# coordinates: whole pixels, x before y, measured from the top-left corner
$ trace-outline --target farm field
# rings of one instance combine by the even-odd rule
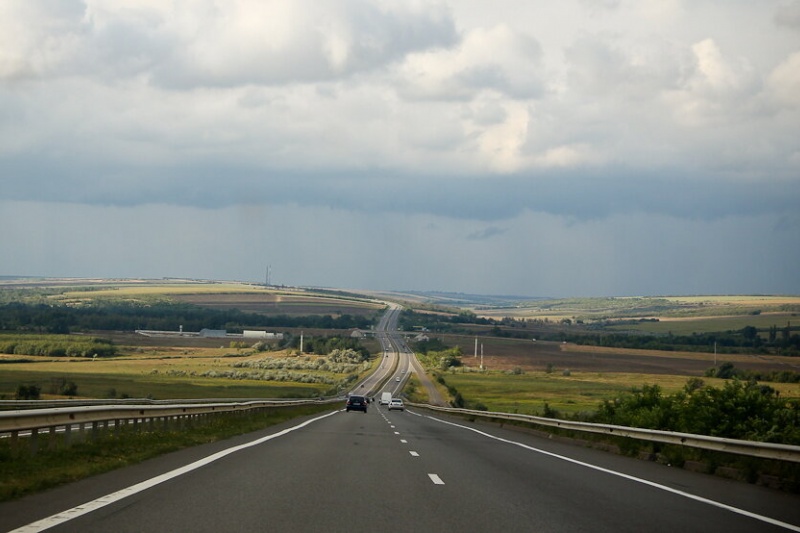
[[[145,301],[157,299],[186,303],[220,310],[237,309],[241,311],[272,315],[279,314],[296,315],[329,314],[335,316],[346,314],[363,316],[373,314],[383,308],[382,304],[372,301],[350,297],[327,295],[304,291],[287,291],[246,284],[221,283],[217,284],[153,284],[139,285],[122,285],[118,287],[82,288],[67,291],[51,298],[62,303],[76,304],[96,299],[111,299],[131,301]]]
[[[59,397],[49,391],[49,384],[56,378],[63,378],[78,385],[77,397],[102,398],[122,397],[168,399],[193,398],[303,398],[327,395],[336,384],[347,377],[349,373],[338,373],[319,370],[286,370],[280,380],[250,379],[248,375],[259,374],[241,366],[266,359],[281,361],[287,366],[317,359],[314,355],[295,356],[293,350],[255,352],[250,346],[254,341],[242,347],[231,347],[228,340],[192,337],[147,337],[131,333],[114,332],[107,336],[114,341],[119,350],[119,356],[93,359],[78,357],[47,357],[0,354],[0,398],[12,399],[19,384],[37,384],[41,387],[43,399]],[[311,330],[306,334],[323,336],[332,332]],[[356,369],[359,374],[367,373],[368,362],[365,367]],[[319,378],[320,382],[301,382],[302,375],[307,380]],[[364,344],[372,348],[372,341]]]
[[[56,396],[48,392],[48,385],[53,378],[65,378],[78,384],[78,397],[103,398],[122,397],[168,399],[193,398],[249,398],[308,397],[321,395],[323,391],[319,384],[281,383],[255,380],[206,377],[203,373],[230,371],[234,362],[259,356],[235,357],[236,350],[196,348],[190,350],[172,347],[153,349],[144,354],[130,355],[92,360],[73,358],[25,358],[27,362],[2,363],[9,360],[19,361],[20,356],[0,356],[0,397],[12,398],[18,384],[35,383],[41,385],[43,398]]]
[[[476,306],[471,308],[477,315],[497,319],[508,317],[531,320],[548,320],[554,322],[565,320],[599,321],[621,319],[657,318],[661,320],[681,320],[703,318],[716,319],[746,315],[757,317],[762,314],[778,314],[797,318],[800,314],[800,296],[785,295],[743,296],[726,296],[676,296],[654,297],[581,298],[522,301],[502,307]],[[785,326],[785,320],[776,318],[777,322],[771,322]]]
[[[721,386],[723,380],[704,377],[706,370],[714,366],[714,354],[609,348],[552,342],[491,338],[482,338],[484,372],[480,371],[481,354],[474,358],[474,337],[452,335],[442,337],[446,344],[461,347],[463,368],[455,367],[442,374],[448,385],[455,388],[467,401],[483,403],[489,410],[518,412],[529,414],[542,413],[546,402],[551,409],[566,413],[594,411],[604,399],[612,399],[621,392],[645,385],[659,385],[667,393],[678,392],[692,377],[704,379],[707,384]],[[800,359],[786,357],[725,354],[717,357],[717,364],[729,362],[742,369],[763,371],[780,370],[800,371]],[[785,398],[800,398],[800,384],[768,383]]]
[[[265,292],[256,293],[234,293],[182,294],[172,296],[176,301],[216,309],[237,309],[244,312],[250,312],[268,315],[282,315],[297,316],[319,314],[329,314],[335,317],[347,314],[359,316],[370,316],[382,309],[382,305],[356,300],[308,295],[273,292]]]
[[[0,397],[13,399],[19,385],[39,384],[43,396],[56,395],[54,380],[75,382],[78,389],[77,396],[99,398],[126,397],[179,398],[260,397],[313,397],[335,393],[353,373],[362,374],[367,368],[308,368],[309,364],[295,361],[316,356],[293,357],[294,351],[274,351],[275,343],[255,351],[256,340],[170,335],[148,337],[135,334],[131,331],[91,331],[83,334],[113,341],[117,354],[112,357],[63,357],[65,347],[59,357],[26,356],[25,352],[0,356]],[[62,308],[86,308],[98,304],[104,309],[116,303],[146,307],[178,303],[220,311],[231,310],[264,315],[314,316],[358,316],[370,319],[383,309],[384,303],[339,292],[276,288],[236,282],[202,282],[190,280],[117,280],[61,279],[57,280],[13,279],[0,283],[2,301],[38,305],[51,302]],[[349,336],[350,330],[328,330],[316,328],[268,327],[267,329],[296,336],[304,333],[307,340],[334,335]],[[287,360],[281,363],[269,363],[270,369],[241,367],[266,358]],[[375,340],[363,339],[367,350],[378,350]],[[70,340],[53,336],[53,341],[69,346]],[[28,340],[12,334],[11,345]],[[36,341],[40,346],[49,343],[45,337]],[[179,320],[173,320],[173,327],[177,333]],[[76,341],[83,335],[72,333]]]
[[[661,318],[657,321],[643,321],[635,323],[626,323],[618,325],[608,325],[605,329],[609,331],[623,331],[662,334],[687,335],[694,333],[704,333],[726,331],[736,331],[748,326],[765,329],[775,326],[781,328],[787,325],[800,323],[800,313],[788,313],[772,312],[770,313],[724,316],[694,317],[669,317]]]

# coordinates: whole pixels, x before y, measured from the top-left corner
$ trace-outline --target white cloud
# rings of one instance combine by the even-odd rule
[[[779,103],[787,106],[796,108],[800,107],[800,51],[791,55],[771,72],[768,79],[769,88],[775,98]]]
[[[485,91],[494,91],[513,98],[534,98],[541,95],[543,89],[541,57],[541,49],[537,41],[506,26],[497,26],[489,29],[479,28],[467,32],[459,46],[454,48],[434,50],[410,54],[400,68],[398,81],[400,94],[410,99],[470,99]]]
[[[68,1],[47,5],[40,2],[21,0],[9,0],[0,4],[0,80],[17,80],[50,75],[59,71],[62,65],[76,54],[82,38],[80,24],[74,23],[80,17],[80,7],[76,2]]]
[[[182,0],[138,2],[109,0],[74,1],[57,10],[35,0],[16,0],[5,7],[0,75],[6,78],[57,73],[102,76],[109,80],[122,76],[146,75],[153,84],[174,88],[201,86],[233,86],[241,84],[277,84],[326,80],[383,67],[402,58],[408,53],[451,44],[456,37],[449,11],[426,4],[411,5],[357,0],[335,3],[321,3],[310,0],[273,0],[266,2],[234,0],[221,4],[212,0]]]
[[[689,84],[698,86],[706,87],[715,92],[725,92],[737,89],[742,83],[745,66],[737,72],[733,66],[723,57],[717,45],[713,39],[706,39],[691,46],[697,62],[697,76]]]
[[[761,82],[755,74],[752,67],[744,57],[734,60],[725,57],[714,39],[705,39],[692,45],[692,61],[686,65],[686,74],[678,87],[665,93],[665,99],[671,106],[679,123],[693,127],[722,123],[736,123],[751,115],[754,98],[761,88]]]

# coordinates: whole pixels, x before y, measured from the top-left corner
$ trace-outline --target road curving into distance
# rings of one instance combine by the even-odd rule
[[[409,347],[404,336],[397,329],[400,314],[403,308],[396,304],[387,302],[388,308],[376,328],[376,334],[384,350],[384,360],[395,369],[393,373],[383,374],[383,362],[374,375],[379,376],[379,383],[388,378],[384,385],[379,388],[377,396],[384,391],[391,392],[393,396],[399,396],[406,381],[412,372],[417,376],[421,386],[426,392],[430,404],[440,406],[448,405]]]

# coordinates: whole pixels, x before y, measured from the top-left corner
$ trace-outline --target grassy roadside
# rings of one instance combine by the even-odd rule
[[[637,387],[645,385],[657,385],[666,393],[670,394],[681,390],[690,378],[686,376],[656,374],[622,373],[570,372],[568,376],[561,373],[529,372],[519,375],[491,371],[482,373],[474,372],[455,372],[442,374],[448,386],[455,388],[467,402],[481,402],[491,411],[527,414],[542,414],[545,404],[552,409],[564,414],[595,412],[603,400],[610,400]],[[798,398],[800,391],[798,384],[778,383],[768,383],[785,398]],[[704,382],[720,388],[726,380],[704,377]]]
[[[63,437],[40,436],[40,448],[38,454],[32,455],[25,446],[14,450],[9,439],[0,439],[0,502],[9,500],[143,461],[160,455],[200,444],[204,444],[263,429],[297,417],[307,416],[336,409],[339,405],[313,405],[296,407],[279,408],[236,417],[218,417],[206,423],[179,431],[136,432],[133,428],[107,432],[94,440],[87,440],[73,443],[70,447],[63,446]]]

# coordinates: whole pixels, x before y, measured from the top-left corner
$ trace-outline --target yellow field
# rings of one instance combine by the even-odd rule
[[[48,386],[52,378],[64,378],[77,384],[79,397],[106,397],[111,388],[117,393],[138,397],[151,396],[157,398],[229,397],[285,397],[280,389],[292,389],[292,397],[320,396],[333,386],[328,382],[266,381],[249,377],[247,368],[237,368],[234,364],[269,358],[303,361],[312,361],[318,356],[308,355],[295,357],[288,351],[262,352],[253,353],[249,348],[240,352],[233,348],[181,348],[159,347],[124,349],[125,356],[91,359],[62,357],[54,358],[0,354],[0,361],[5,360],[0,377],[0,395],[11,399],[18,384],[37,383],[42,389],[43,396],[49,397]],[[313,375],[338,381],[346,376],[323,370],[303,369],[287,369],[286,373]],[[241,371],[246,376],[233,378],[222,374]],[[362,367],[359,373],[365,372],[366,368]]]
[[[65,292],[52,298],[59,299],[91,299],[97,297],[133,298],[148,296],[160,296],[198,294],[221,294],[234,293],[238,294],[255,293],[261,294],[268,293],[278,294],[280,291],[265,288],[250,284],[230,283],[195,283],[154,284],[149,283],[141,285],[129,284],[121,285],[116,287],[96,290],[80,289]]]
[[[265,356],[261,354],[251,355],[244,357],[223,357],[229,354],[236,354],[236,350],[228,347],[214,348],[180,348],[159,347],[152,349],[141,349],[134,353],[126,353],[121,357],[92,359],[63,357],[53,358],[0,354],[0,360],[15,360],[26,359],[29,363],[8,363],[3,365],[3,370],[32,370],[52,374],[60,372],[78,372],[90,374],[102,374],[106,373],[140,375],[156,370],[163,372],[174,370],[201,372],[211,369],[228,368],[232,362]],[[282,352],[270,352],[278,355]]]
[[[713,305],[757,306],[800,305],[800,296],[782,295],[722,295],[720,296],[670,296],[664,297],[664,299],[680,303],[688,303],[692,304],[705,303]]]
[[[522,302],[514,307],[491,308],[485,307],[471,309],[479,316],[497,319],[508,317],[519,319],[544,320],[557,323],[565,319],[571,320],[580,319],[586,320],[623,318],[627,319],[644,318],[657,318],[661,321],[689,321],[709,319],[717,319],[776,314],[795,316],[800,308],[800,296],[786,295],[721,295],[715,296],[616,297],[612,298],[584,298],[545,300]]]

